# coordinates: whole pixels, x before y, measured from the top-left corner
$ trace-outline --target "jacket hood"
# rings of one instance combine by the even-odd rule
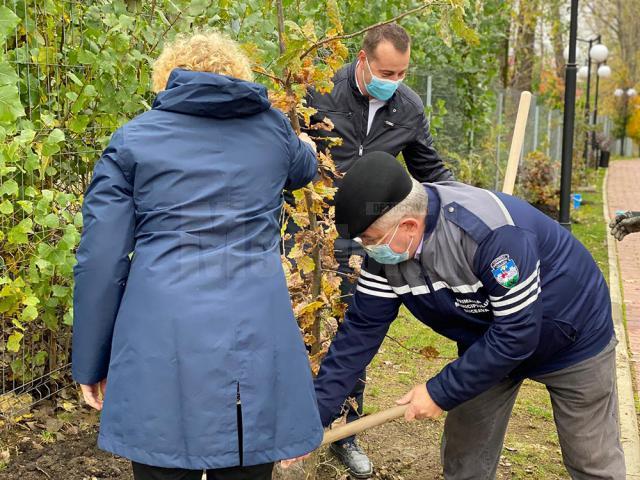
[[[213,118],[225,119],[249,116],[268,110],[270,106],[266,88],[261,85],[227,76],[205,72],[198,72],[179,69],[174,69],[169,76],[166,89],[158,94],[153,104],[154,109]]]

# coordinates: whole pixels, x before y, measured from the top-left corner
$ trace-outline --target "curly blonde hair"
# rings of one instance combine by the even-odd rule
[[[154,92],[159,92],[165,89],[171,71],[176,68],[194,71],[211,72],[250,81],[254,79],[249,59],[238,44],[227,36],[216,31],[201,31],[194,34],[177,36],[173,42],[167,44],[160,55],[154,63],[152,78]]]

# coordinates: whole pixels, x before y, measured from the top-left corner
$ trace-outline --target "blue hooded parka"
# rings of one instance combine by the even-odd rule
[[[256,465],[299,456],[319,446],[322,432],[306,351],[293,314],[279,254],[279,221],[283,188],[298,189],[313,179],[318,167],[313,149],[299,140],[284,115],[270,106],[264,86],[216,74],[173,70],[165,90],[158,95],[152,108],[117,130],[97,164],[83,204],[84,227],[75,269],[73,353],[73,376],[78,383],[89,384],[108,378],[98,442],[100,448],[141,463],[161,467],[198,469]]]

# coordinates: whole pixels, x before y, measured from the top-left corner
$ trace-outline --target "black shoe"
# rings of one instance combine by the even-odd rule
[[[357,443],[355,441],[342,444],[333,443],[330,447],[330,451],[334,453],[338,458],[348,469],[348,473],[356,479],[369,479],[373,472],[373,465],[367,456]]]

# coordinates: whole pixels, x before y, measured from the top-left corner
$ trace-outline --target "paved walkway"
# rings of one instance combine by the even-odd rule
[[[611,235],[607,235],[610,277],[609,282],[611,297],[613,318],[617,337],[620,342],[616,350],[617,369],[616,373],[619,398],[619,412],[622,446],[625,453],[625,462],[627,466],[627,479],[640,480],[640,438],[633,392],[633,380],[631,370],[636,369],[636,391],[640,390],[640,234],[627,236],[622,242],[617,242]],[[616,211],[628,209],[640,211],[640,159],[611,162],[604,190],[604,216],[612,218]],[[627,329],[623,324],[622,299],[621,286],[624,293],[624,299],[627,315]],[[627,345],[631,348],[628,352]]]
[[[618,242],[617,246],[624,301],[626,310],[627,328],[631,352],[630,358],[635,374],[636,391],[640,391],[640,234],[633,234],[626,237],[622,242]],[[640,160],[619,160],[610,163],[607,188],[608,192],[609,214],[612,219],[618,210],[631,210],[640,211]]]

